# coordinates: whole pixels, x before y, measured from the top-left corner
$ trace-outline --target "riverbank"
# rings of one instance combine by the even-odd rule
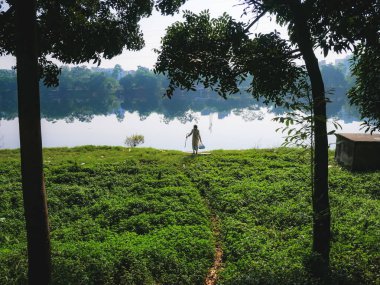
[[[178,151],[163,151],[145,148],[99,147],[88,147],[44,149],[44,165],[51,231],[53,263],[53,284],[202,284],[214,262],[214,249],[220,245],[223,251],[222,267],[218,273],[218,284],[308,284],[313,283],[306,269],[311,247],[311,197],[309,179],[309,154],[303,150],[286,148],[236,151],[210,151],[211,155],[194,156]],[[332,217],[332,234],[331,267],[334,280],[343,284],[377,284],[380,280],[380,261],[378,246],[380,242],[379,223],[380,210],[379,193],[380,172],[352,173],[336,165],[330,153],[330,193]],[[1,189],[0,194],[0,284],[24,284],[26,276],[26,251],[18,150],[0,150]],[[217,236],[212,221],[216,216],[218,221]]]

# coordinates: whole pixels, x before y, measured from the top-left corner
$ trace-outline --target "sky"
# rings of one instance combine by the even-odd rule
[[[150,17],[142,20],[140,23],[144,36],[145,42],[145,46],[142,50],[135,52],[124,50],[122,54],[109,60],[102,59],[100,67],[105,68],[112,68],[117,64],[121,65],[124,70],[136,70],[138,66],[142,66],[152,69],[156,61],[157,55],[153,50],[160,47],[160,40],[165,34],[165,29],[174,22],[182,20],[182,10],[189,10],[196,13],[208,9],[212,17],[217,17],[226,12],[235,19],[247,22],[245,18],[241,19],[243,8],[239,3],[242,3],[238,0],[189,0],[181,9],[181,13],[174,16],[163,16],[156,12]],[[268,33],[275,29],[281,33],[282,37],[287,38],[286,28],[278,26],[275,22],[266,16],[251,28],[251,33]],[[4,56],[0,58],[0,69],[9,69],[16,64],[15,57]],[[346,57],[346,54],[329,54],[327,58],[324,58],[321,51],[317,50],[316,55],[319,60],[325,60],[329,63],[334,63],[335,59]],[[90,66],[97,66],[90,63],[88,64],[80,64]]]

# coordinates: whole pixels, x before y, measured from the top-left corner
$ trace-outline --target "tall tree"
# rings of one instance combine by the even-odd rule
[[[328,273],[330,246],[330,222],[331,224],[328,188],[328,146],[326,120],[327,120],[326,111],[326,101],[324,84],[315,53],[308,20],[306,16],[308,11],[299,0],[288,1],[290,16],[294,21],[290,21],[290,35],[298,46],[305,62],[307,71],[311,82],[313,103],[314,124],[314,143],[315,147],[314,156],[314,173],[313,190],[314,190],[312,202],[313,208],[313,251],[321,256],[321,261],[320,267],[321,271],[317,271],[318,265],[313,265],[314,274],[318,277],[325,277]]]
[[[379,75],[380,68],[379,64],[380,52],[380,0],[363,1],[349,0],[342,0],[324,1],[320,0],[318,1],[305,1],[313,13],[310,14],[311,30],[316,41],[326,54],[332,49],[337,52],[348,49],[353,50],[354,54],[352,65],[352,72],[355,78],[355,84],[349,93],[350,102],[358,107],[368,131],[380,130],[379,83]]]
[[[169,97],[177,85],[189,89],[193,88],[194,83],[200,82],[215,89],[223,96],[239,91],[237,83],[245,78],[248,74],[253,74],[253,79],[249,89],[255,97],[263,96],[268,102],[273,101],[278,105],[288,104],[296,99],[288,94],[296,94],[297,85],[299,80],[304,74],[303,69],[295,64],[294,59],[302,56],[306,63],[306,68],[312,85],[313,105],[313,111],[317,119],[314,123],[315,137],[314,183],[313,204],[314,213],[313,218],[313,251],[319,254],[322,258],[324,270],[318,275],[325,275],[329,259],[330,217],[328,195],[327,151],[326,110],[326,103],[323,82],[317,60],[314,54],[310,32],[303,14],[301,3],[296,1],[289,1],[286,5],[260,6],[254,7],[254,11],[261,15],[269,11],[281,11],[290,15],[292,20],[289,24],[291,37],[298,49],[295,50],[275,32],[267,35],[257,35],[252,39],[248,38],[249,27],[255,20],[250,24],[246,25],[234,21],[226,15],[216,19],[210,19],[206,12],[198,16],[188,12],[185,16],[186,22],[174,24],[168,31],[162,42],[162,47],[156,67],[157,71],[166,73],[171,80],[168,91]]]
[[[185,0],[165,0],[151,1],[125,0],[117,1],[111,0],[99,1],[95,0],[85,1],[64,1],[46,0],[36,1],[6,0],[0,2],[0,56],[7,54],[15,55],[17,59],[20,140],[23,190],[26,224],[28,239],[28,246],[29,284],[48,284],[51,275],[50,264],[50,252],[46,197],[44,186],[42,163],[42,151],[40,117],[40,108],[38,82],[39,78],[43,78],[45,85],[57,85],[60,69],[46,58],[49,56],[65,63],[100,62],[101,58],[110,58],[121,53],[124,48],[135,50],[141,49],[144,43],[138,22],[144,17],[149,17],[154,7],[164,14],[173,14]]]
[[[326,120],[326,101],[324,84],[314,50],[317,46],[322,48],[326,56],[330,50],[339,52],[355,47],[357,40],[369,39],[373,42],[377,35],[371,24],[378,21],[375,4],[371,5],[364,1],[286,0],[264,0],[260,1],[242,0],[244,9],[243,14],[251,16],[251,21],[246,23],[236,22],[226,14],[217,19],[211,19],[206,11],[197,16],[187,11],[184,24],[177,22],[167,29],[167,33],[163,40],[155,71],[166,74],[170,79],[167,95],[172,96],[175,88],[192,89],[199,83],[216,90],[223,98],[229,94],[239,92],[238,83],[245,79],[248,74],[254,75],[249,90],[255,97],[263,96],[267,102],[273,101],[278,105],[293,106],[298,99],[289,95],[296,90],[304,69],[296,66],[294,59],[303,59],[312,89],[315,144],[313,192],[313,252],[319,256],[320,264],[314,264],[315,274],[320,277],[327,276],[329,262],[330,240],[330,214],[328,188],[328,150]],[[289,42],[282,40],[276,32],[265,35],[259,34],[251,39],[249,29],[267,13],[275,16],[278,23],[288,27]]]
[[[49,284],[51,268],[49,230],[47,214],[46,195],[44,184],[42,165],[42,146],[40,121],[39,88],[37,49],[36,16],[36,1],[24,1],[18,0],[16,4],[16,47],[17,69],[18,101],[19,127],[20,131],[21,165],[23,196],[27,232],[29,268],[28,275],[29,284]]]

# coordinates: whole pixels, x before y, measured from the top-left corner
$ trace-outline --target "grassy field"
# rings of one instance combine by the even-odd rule
[[[220,242],[223,249],[223,268],[219,274],[218,284],[313,284],[307,269],[311,245],[311,199],[309,176],[308,153],[298,149],[284,149],[233,151],[214,151],[209,155],[192,156],[183,152],[149,149],[87,146],[76,148],[44,149],[44,166],[51,231],[53,263],[53,284],[202,284],[213,261],[216,242]],[[333,284],[380,284],[380,220],[380,172],[352,173],[339,167],[333,161],[331,152],[330,183],[330,196],[332,212],[332,234],[331,268]],[[19,150],[0,150],[0,284],[26,284],[26,250],[20,177]],[[211,216],[218,216],[219,225],[212,224]],[[219,236],[212,235],[215,226],[221,231]]]

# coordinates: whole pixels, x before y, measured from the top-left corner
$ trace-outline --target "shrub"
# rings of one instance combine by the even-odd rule
[[[136,146],[144,143],[144,136],[142,135],[135,134],[126,138],[125,143],[127,146],[132,147],[136,147]]]

